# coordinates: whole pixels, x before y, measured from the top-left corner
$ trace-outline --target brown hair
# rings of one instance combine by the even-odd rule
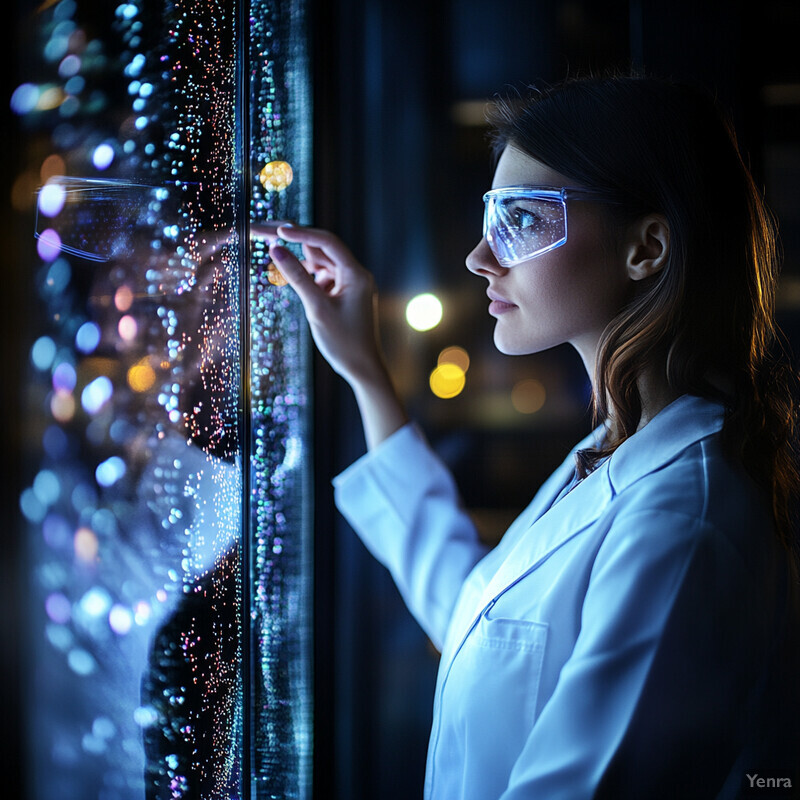
[[[670,389],[722,402],[727,409],[721,437],[727,455],[742,463],[767,496],[781,542],[792,547],[791,516],[800,483],[796,459],[797,405],[795,398],[797,378],[782,350],[773,310],[779,261],[775,223],[739,152],[733,128],[710,97],[695,87],[648,77],[618,76],[573,79],[522,98],[498,100],[491,115],[496,155],[509,143],[581,185],[609,193],[618,201],[608,207],[621,224],[654,212],[665,215],[671,232],[668,262],[659,273],[639,283],[638,291],[605,329],[599,345],[593,402],[597,419],[609,419],[611,435],[603,445],[580,453],[579,473],[585,474],[636,431],[643,409],[637,381],[645,364],[662,363]]]

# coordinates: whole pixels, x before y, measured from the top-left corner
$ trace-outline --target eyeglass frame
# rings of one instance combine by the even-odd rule
[[[488,190],[483,196],[484,207],[483,230],[483,235],[499,264],[504,267],[511,267],[532,259],[551,251],[566,244],[568,237],[568,223],[567,200],[571,198],[593,200],[603,202],[617,203],[620,201],[608,196],[608,192],[603,190],[579,187],[559,187],[524,185],[517,185]],[[503,196],[536,198],[560,201],[563,210],[564,232],[562,237],[555,242],[521,259],[510,261],[497,252],[492,239],[489,235],[490,229],[488,220],[490,201]]]

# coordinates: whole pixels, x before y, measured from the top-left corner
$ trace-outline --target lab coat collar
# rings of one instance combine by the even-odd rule
[[[692,395],[683,395],[664,408],[645,426],[616,449],[609,461],[608,475],[614,494],[619,493],[639,478],[667,464],[692,444],[721,430],[724,417],[724,407],[720,404]]]
[[[480,594],[480,609],[493,602],[525,576],[539,567],[559,548],[584,531],[600,517],[613,497],[640,477],[670,462],[688,446],[720,430],[725,412],[720,404],[685,394],[663,409],[641,430],[617,448],[615,452],[567,494],[558,499],[560,491],[568,481],[572,472],[571,463],[576,450],[598,444],[603,430],[602,425],[576,446],[533,503],[526,520],[527,524],[514,533],[502,563]]]

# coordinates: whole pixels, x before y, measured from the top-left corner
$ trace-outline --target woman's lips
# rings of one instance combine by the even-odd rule
[[[498,294],[490,290],[491,291],[487,291],[487,295],[491,301],[488,310],[490,314],[495,316],[503,314],[517,307],[517,306]]]

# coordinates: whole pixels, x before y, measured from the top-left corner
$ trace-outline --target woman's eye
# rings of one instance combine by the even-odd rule
[[[521,230],[535,226],[542,220],[539,216],[531,210],[523,207],[517,207],[512,212],[511,217],[516,227]]]

